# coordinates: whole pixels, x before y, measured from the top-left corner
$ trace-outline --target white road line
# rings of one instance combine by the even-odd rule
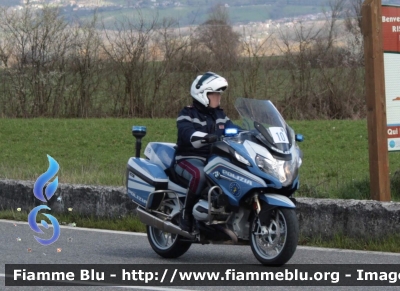
[[[86,231],[98,232],[107,233],[123,234],[128,235],[143,236],[147,236],[147,234],[143,233],[134,232],[122,231],[109,230],[103,229],[87,228],[79,227],[75,227],[60,225],[60,228],[65,229],[70,229]],[[11,223],[26,225],[28,225],[28,223],[27,222],[17,221],[10,220],[0,219],[0,222]],[[52,227],[52,225],[48,225],[51,227]]]
[[[348,249],[326,248],[320,247],[302,246],[298,246],[297,249],[313,251],[337,252],[347,252],[365,254],[374,254],[381,255],[396,256],[400,256],[400,253],[373,251],[354,250]],[[140,236],[147,236],[147,234],[143,233],[123,231],[119,231],[102,229],[87,228],[77,227],[72,227],[60,225],[61,228],[77,230],[97,232],[106,233],[123,234],[127,235]],[[16,221],[10,220],[0,219],[0,223],[3,222],[8,223],[23,224],[27,225],[27,222]]]
[[[336,252],[344,252],[349,253],[349,252],[353,253],[368,254],[387,255],[390,256],[400,256],[400,253],[388,252],[372,251],[354,250],[348,249],[328,248],[318,247],[302,246],[298,246],[297,249],[307,250],[314,251]]]

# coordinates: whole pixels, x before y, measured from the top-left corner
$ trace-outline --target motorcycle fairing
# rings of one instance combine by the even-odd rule
[[[251,190],[255,188],[263,188],[268,187],[264,180],[248,172],[241,168],[234,165],[228,161],[220,157],[216,156],[208,160],[210,161],[208,163],[205,167],[204,170],[207,176],[215,183],[221,188],[228,198],[231,205],[235,206],[239,206],[239,202],[243,196]]]
[[[255,163],[254,160],[255,156],[254,154],[254,158],[251,153],[252,151],[249,152],[249,148],[256,146],[257,146],[268,152],[266,149],[250,141],[246,141],[242,144],[235,143],[230,141],[228,141],[229,145],[233,148],[241,155],[246,158],[251,164],[251,166],[247,168],[249,172],[268,181],[266,185],[267,187],[282,188],[282,185],[277,178],[267,174],[261,170],[259,168]],[[253,146],[248,146],[251,144]]]

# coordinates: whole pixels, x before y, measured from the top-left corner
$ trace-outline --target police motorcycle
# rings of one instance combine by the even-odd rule
[[[129,158],[127,166],[127,194],[137,205],[136,211],[140,221],[146,225],[148,241],[155,252],[164,258],[176,258],[184,254],[193,243],[210,244],[250,245],[253,253],[259,262],[265,265],[283,265],[291,258],[297,247],[299,231],[294,195],[299,186],[298,170],[302,163],[302,152],[296,142],[303,141],[303,136],[294,132],[285,121],[271,101],[240,98],[236,101],[235,106],[243,120],[242,130],[226,128],[225,135],[211,145],[210,154],[204,169],[207,179],[207,185],[193,208],[194,224],[194,231],[190,233],[182,230],[179,226],[180,212],[183,206],[189,182],[174,173],[175,143],[149,142],[144,151],[145,159],[140,158],[141,140],[146,135],[146,126],[133,126],[132,133],[136,140],[136,157]]]

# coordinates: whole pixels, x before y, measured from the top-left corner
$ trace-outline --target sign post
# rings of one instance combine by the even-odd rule
[[[383,41],[384,63],[385,85],[386,96],[388,148],[389,151],[400,151],[400,6],[382,5],[382,21]]]
[[[369,155],[370,181],[370,187],[371,199],[381,201],[391,201],[390,191],[388,157],[387,131],[386,116],[385,94],[384,65],[382,43],[382,33],[381,0],[365,0],[362,6],[362,29],[364,37],[365,74],[366,90],[367,119],[368,129]]]

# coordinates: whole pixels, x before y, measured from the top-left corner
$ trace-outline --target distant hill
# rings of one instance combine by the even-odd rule
[[[166,18],[173,18],[177,20],[180,26],[192,25],[196,25],[204,22],[210,10],[210,8],[218,4],[225,5],[228,10],[232,24],[236,24],[265,21],[272,19],[291,18],[303,15],[320,13],[323,9],[327,10],[329,6],[329,0],[218,0],[106,0],[29,0],[31,4],[39,5],[44,4],[56,4],[61,6],[62,13],[68,20],[85,19],[90,18],[96,9],[108,27],[117,20],[127,16],[132,16],[138,8],[142,11],[142,15],[146,18],[153,18],[157,15],[159,19]],[[0,6],[5,6],[9,7],[23,4],[25,0],[0,0]],[[400,5],[400,0],[382,0],[382,4],[395,4]]]

